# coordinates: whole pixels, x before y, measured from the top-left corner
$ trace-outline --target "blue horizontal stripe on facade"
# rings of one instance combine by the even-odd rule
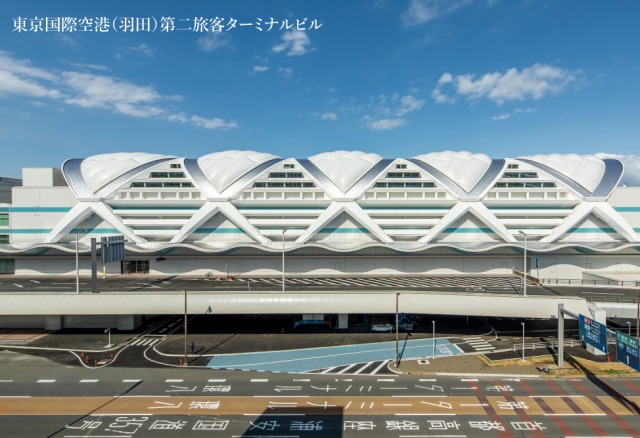
[[[640,207],[614,207],[614,210],[618,212],[640,212]]]
[[[447,228],[442,232],[445,233],[491,233],[494,231],[489,228],[467,227],[461,227],[457,228]]]
[[[323,228],[318,231],[318,233],[328,234],[326,233],[369,233],[370,231],[365,228]]]
[[[0,207],[0,212],[5,213],[63,213],[71,211],[71,207]]]

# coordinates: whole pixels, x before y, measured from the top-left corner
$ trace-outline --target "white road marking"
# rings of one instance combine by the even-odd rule
[[[332,367],[331,367],[324,370],[319,373],[322,374],[328,373],[335,369],[336,368],[338,367],[336,366]]]
[[[460,379],[460,381],[467,382],[478,382],[478,379]]]
[[[294,382],[300,381],[301,382],[310,382],[310,379],[293,379]]]
[[[53,379],[41,379],[36,382],[37,383],[53,383],[57,380]]]
[[[486,403],[480,403],[478,404],[460,404],[461,408],[463,406],[471,407],[478,406],[485,407],[490,405]]]
[[[99,381],[98,379],[83,379],[78,382],[82,383],[95,383]]]
[[[181,383],[185,380],[183,379],[166,379],[165,382],[168,383]]]
[[[391,360],[387,360],[383,362],[376,368],[370,373],[370,375],[374,375],[375,374],[382,368],[387,365],[390,361]]]
[[[34,280],[30,280],[31,282],[39,284],[40,282],[41,281]]]
[[[345,410],[349,408],[352,403],[352,401],[349,401],[347,405],[345,406]]]
[[[31,396],[0,396],[0,398],[31,398]]]
[[[13,382],[13,380],[0,380],[0,383],[9,383]]]
[[[437,379],[419,379],[420,382],[437,382]]]
[[[89,416],[109,416],[113,417],[122,416],[124,415],[121,413],[116,413],[112,414],[108,413],[90,413]],[[144,413],[128,413],[127,411],[126,415],[131,416],[151,416],[156,415],[148,412]],[[114,435],[112,435],[108,437],[112,437]],[[85,436],[87,435],[82,435]]]
[[[348,370],[357,365],[358,364],[352,364],[343,369],[337,372],[337,374],[342,374],[346,372]]]
[[[14,286],[21,288],[23,288],[25,287],[19,284],[14,283]]]
[[[607,414],[605,413],[570,413],[562,414],[550,413],[546,413],[545,416],[607,416]]]
[[[221,383],[226,382],[226,379],[208,379],[208,382],[211,383]]]
[[[582,395],[531,395],[530,398],[583,398],[586,396]]]
[[[395,379],[386,379],[378,378],[377,381],[380,382],[395,382]]]
[[[375,362],[367,362],[367,363],[363,365],[363,366],[353,373],[355,375],[359,374],[365,369],[373,364]]]
[[[124,383],[137,383],[143,381],[140,379],[125,379],[121,381]]]
[[[266,379],[251,379],[250,382],[253,383],[263,382],[267,382],[270,380]]]
[[[411,403],[405,404],[390,404],[384,403],[383,406],[395,407],[396,406],[412,406],[412,404]]]

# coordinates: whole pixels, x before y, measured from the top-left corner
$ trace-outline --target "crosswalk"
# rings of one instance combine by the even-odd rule
[[[373,361],[365,363],[360,363],[337,366],[317,370],[312,373],[316,374],[324,374],[347,375],[396,375],[389,372],[387,366],[392,360],[385,360],[383,361]]]
[[[461,339],[468,345],[473,349],[478,352],[489,352],[496,349],[490,343],[481,337],[466,337]]]
[[[514,276],[434,276],[430,277],[322,277],[288,278],[284,281],[289,285],[295,286],[360,287],[377,287],[386,288],[393,287],[436,288],[461,287],[479,291],[486,288],[518,289],[521,285],[521,279]],[[276,285],[282,285],[282,280],[278,278],[247,278],[238,281]]]
[[[143,337],[136,339],[129,344],[131,346],[142,346],[146,347],[151,346],[159,342],[160,338],[154,337]]]

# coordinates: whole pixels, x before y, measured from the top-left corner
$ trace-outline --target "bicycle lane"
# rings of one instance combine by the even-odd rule
[[[395,360],[396,348],[396,343],[392,341],[379,343],[291,350],[220,355],[213,357],[207,366],[211,368],[225,368],[258,371],[270,371],[298,373],[339,366],[376,361]],[[462,354],[463,352],[459,347],[445,338],[436,339],[436,348],[434,349],[431,339],[410,340],[399,342],[399,350],[401,359],[406,360],[430,357],[434,350],[436,357]]]

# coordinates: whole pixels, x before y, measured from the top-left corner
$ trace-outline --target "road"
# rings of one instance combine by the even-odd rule
[[[288,277],[285,281],[286,291],[319,291],[395,290],[399,288],[418,291],[423,290],[500,293],[505,294],[520,294],[522,279],[512,275],[493,276],[467,275],[463,276],[408,276],[386,277]],[[194,278],[171,276],[160,278],[144,276],[114,276],[105,278],[98,277],[98,290],[103,292],[144,291],[154,292],[183,290],[196,291],[279,291],[282,287],[281,278],[260,277],[224,279],[198,277]],[[8,277],[0,279],[0,293],[29,292],[66,292],[75,293],[76,287],[75,278],[57,277]],[[549,295],[553,292],[529,283],[528,294]],[[90,292],[91,285],[89,279],[83,277],[80,281],[80,292]]]
[[[44,367],[40,365],[4,369],[0,381],[0,428],[3,436],[38,437],[165,437],[202,436],[205,430],[218,437],[416,437],[538,436],[638,436],[640,420],[629,407],[640,405],[640,381],[627,379],[611,380],[583,379],[561,380],[523,379],[503,377],[476,378],[397,376],[340,376],[238,372],[183,369],[70,369],[58,366]]]

